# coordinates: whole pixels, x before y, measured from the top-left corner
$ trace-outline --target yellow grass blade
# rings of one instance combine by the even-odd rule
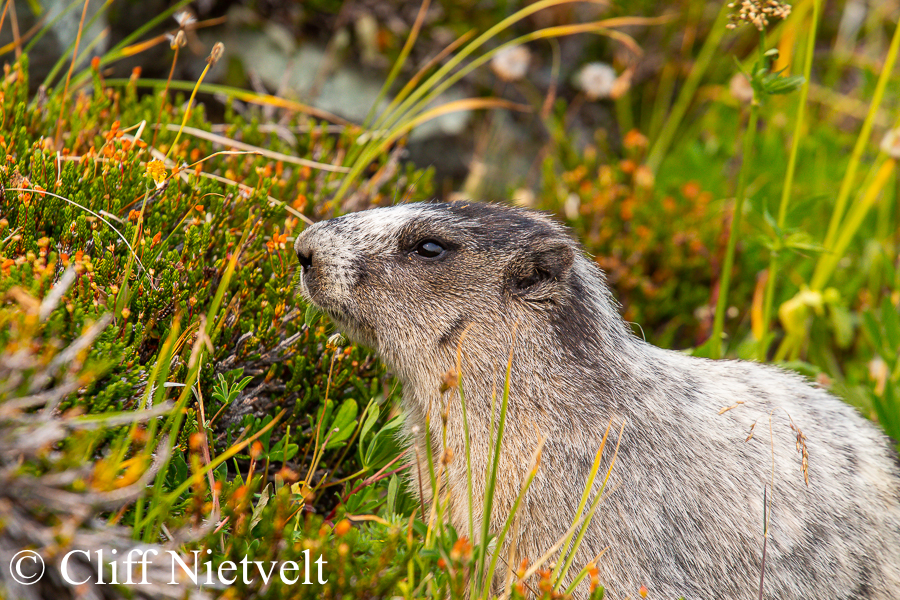
[[[185,126],[181,130],[188,135],[233,148],[261,155],[274,160],[295,164],[325,171],[349,173],[349,168],[305,159],[277,152],[235,140],[196,128]],[[170,131],[178,131],[180,126],[167,122],[166,129]]]

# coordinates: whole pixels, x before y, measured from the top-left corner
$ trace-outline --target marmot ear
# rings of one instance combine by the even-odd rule
[[[535,244],[525,250],[509,263],[506,270],[506,287],[511,294],[530,302],[554,302],[561,298],[564,282],[574,262],[574,252],[568,244],[557,242]]]

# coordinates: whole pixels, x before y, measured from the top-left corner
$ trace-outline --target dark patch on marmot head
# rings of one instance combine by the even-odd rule
[[[461,334],[468,322],[468,318],[464,315],[460,315],[455,318],[450,326],[441,336],[438,341],[438,346],[440,347],[455,346],[458,342]]]
[[[564,227],[542,213],[494,204],[455,202],[451,203],[403,205],[351,214],[312,226],[298,237],[295,246],[304,271],[303,282],[305,295],[341,322],[349,334],[364,328],[372,333],[359,341],[376,346],[385,357],[393,351],[396,355],[394,362],[425,360],[415,352],[430,347],[443,353],[457,342],[461,332],[469,323],[480,324],[482,342],[490,353],[508,345],[508,333],[516,324],[532,333],[522,339],[562,348],[563,353],[581,361],[597,362],[598,304],[609,301],[600,271],[581,256],[580,248]],[[603,310],[608,320],[615,311]]]
[[[597,334],[598,334],[597,317],[595,310],[588,301],[588,294],[579,278],[571,277],[565,282],[568,292],[564,298],[565,303],[552,309],[547,317],[557,339],[566,340],[563,349],[577,364],[584,365],[594,364],[602,358],[599,354]]]

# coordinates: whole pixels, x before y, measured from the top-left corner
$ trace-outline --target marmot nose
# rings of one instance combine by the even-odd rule
[[[308,269],[312,266],[312,250],[298,250],[297,255],[301,266],[304,271]]]

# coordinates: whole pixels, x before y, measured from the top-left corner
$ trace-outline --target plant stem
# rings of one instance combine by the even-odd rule
[[[804,60],[804,81],[801,88],[789,159],[777,217],[777,235],[781,235],[784,229],[787,210],[791,195],[798,153],[804,122],[810,84],[811,71],[815,48],[815,42],[821,4],[821,0],[814,0],[813,7],[811,28],[808,35],[806,53]],[[768,330],[771,316],[779,254],[777,249],[772,251],[769,262],[764,302],[762,325],[757,357],[761,361],[765,361],[768,353]]]
[[[746,184],[755,140],[759,114],[760,100],[757,96],[758,91],[754,90],[754,97],[751,104],[748,123],[744,138],[742,157],[742,163],[739,175],[736,193],[734,210],[729,232],[729,237],[724,264],[721,273],[717,303],[712,334],[709,345],[709,357],[715,359],[721,358],[721,339],[724,326],[724,319],[727,308],[727,301],[736,244],[742,218],[743,206],[746,195]],[[761,30],[758,48],[759,52],[758,68],[765,68],[766,60],[764,55],[765,43],[765,30]]]
[[[739,231],[746,192],[746,182],[750,161],[750,155],[753,150],[758,119],[759,106],[755,99],[751,107],[747,130],[744,137],[743,154],[743,159],[738,182],[733,216],[730,227],[728,245],[720,279],[719,291],[710,346],[710,358],[716,359],[721,357],[721,338],[724,326],[724,318],[727,307],[727,300],[736,243]]]
[[[824,265],[820,279],[814,278],[810,286],[811,290],[818,291],[824,289],[837,266],[855,236],[865,217],[877,201],[881,193],[893,174],[897,164],[897,160],[892,158],[886,158],[882,163],[874,165],[875,175],[872,181],[866,188],[860,199],[853,205],[847,216],[846,221],[835,244],[833,251],[826,254],[827,260],[820,259],[820,265]],[[788,358],[793,361],[798,357],[805,334],[805,329],[784,338],[776,355],[776,362]]]
[[[875,204],[894,171],[897,163],[895,158],[887,158],[878,168],[874,179],[857,202],[855,202],[847,214],[838,236],[826,259],[820,259],[817,270],[810,287],[814,290],[820,290],[824,289],[841,259],[847,251],[852,241],[868,213]]]

